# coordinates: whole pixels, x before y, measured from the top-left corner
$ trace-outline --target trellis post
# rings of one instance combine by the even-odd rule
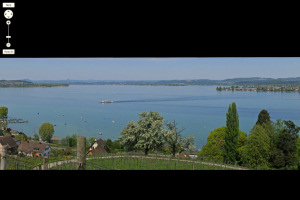
[[[77,139],[77,169],[80,170],[85,170],[86,160],[86,138],[83,136],[78,136]]]
[[[3,145],[2,147],[1,156],[1,161],[0,170],[6,170],[6,159],[7,149],[7,145]]]

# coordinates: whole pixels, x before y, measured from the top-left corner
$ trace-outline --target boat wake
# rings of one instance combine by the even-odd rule
[[[156,102],[162,102],[177,101],[186,101],[199,100],[199,96],[198,98],[192,98],[188,97],[190,98],[176,98],[160,99],[149,99],[133,100],[128,100],[114,101],[114,103],[137,103],[142,102],[140,103]]]

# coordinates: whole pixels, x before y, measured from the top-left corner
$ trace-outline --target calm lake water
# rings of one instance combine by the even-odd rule
[[[9,108],[8,118],[21,118],[30,122],[22,124],[9,124],[9,127],[25,133],[29,136],[33,136],[35,130],[37,133],[40,125],[45,122],[49,122],[55,125],[55,131],[54,136],[61,137],[74,134],[82,135],[88,137],[99,137],[98,133],[103,132],[101,138],[114,140],[120,138],[120,132],[126,125],[131,120],[137,121],[139,113],[152,110],[160,113],[166,121],[176,120],[179,128],[184,127],[183,136],[193,135],[195,138],[196,147],[201,148],[206,143],[206,139],[210,131],[222,126],[226,126],[226,113],[230,103],[236,102],[240,121],[240,129],[248,134],[250,130],[256,122],[259,112],[263,109],[267,109],[273,121],[277,119],[292,120],[296,125],[300,126],[300,93],[260,92],[229,92],[225,91],[219,92],[215,90],[216,86],[181,86],[177,87],[167,86],[119,86],[109,85],[105,86],[97,85],[71,85],[67,87],[35,88],[0,88],[0,106],[5,106]],[[115,100],[114,104],[102,104],[98,102],[104,100]]]

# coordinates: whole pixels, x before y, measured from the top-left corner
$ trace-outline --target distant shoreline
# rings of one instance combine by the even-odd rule
[[[68,80],[31,80],[27,79],[19,80],[0,80],[0,87],[66,87],[70,85],[128,85],[151,86],[191,86],[195,85],[197,86],[201,85],[206,86],[219,86],[258,87],[262,86],[263,87],[296,87],[300,86],[300,77],[288,78],[276,78],[278,79],[271,78],[267,78],[253,77],[251,78],[236,78],[220,80],[200,79],[195,79],[187,80],[189,79],[181,80]]]
[[[173,80],[69,80],[71,79],[63,80],[35,80],[37,81],[27,79],[25,80],[33,83],[48,84],[59,84],[82,85],[139,85],[144,86],[142,85],[159,86],[180,86],[199,85],[203,85],[210,86],[214,85],[221,86],[248,86],[246,87],[253,86],[265,86],[269,85],[280,86],[300,86],[300,77],[288,78],[276,78],[278,79],[271,78],[267,78],[254,77],[250,78],[236,78],[220,80],[200,79],[195,79]]]
[[[21,88],[28,87],[67,87],[70,85],[68,84],[59,84],[55,83],[51,84],[45,83],[33,83],[28,81],[14,80],[0,80],[0,88],[14,88],[19,87],[17,88],[23,87]]]
[[[248,91],[265,92],[300,92],[300,87],[298,86],[284,86],[278,87],[280,86],[276,86],[268,85],[270,86],[266,86],[248,87],[241,87],[237,86],[225,87],[217,87],[216,90],[219,91]]]

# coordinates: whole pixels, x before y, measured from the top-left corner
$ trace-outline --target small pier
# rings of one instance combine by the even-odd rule
[[[24,120],[19,118],[11,118],[7,119],[0,119],[0,122],[6,123],[4,122],[13,123],[28,123],[28,120]]]

